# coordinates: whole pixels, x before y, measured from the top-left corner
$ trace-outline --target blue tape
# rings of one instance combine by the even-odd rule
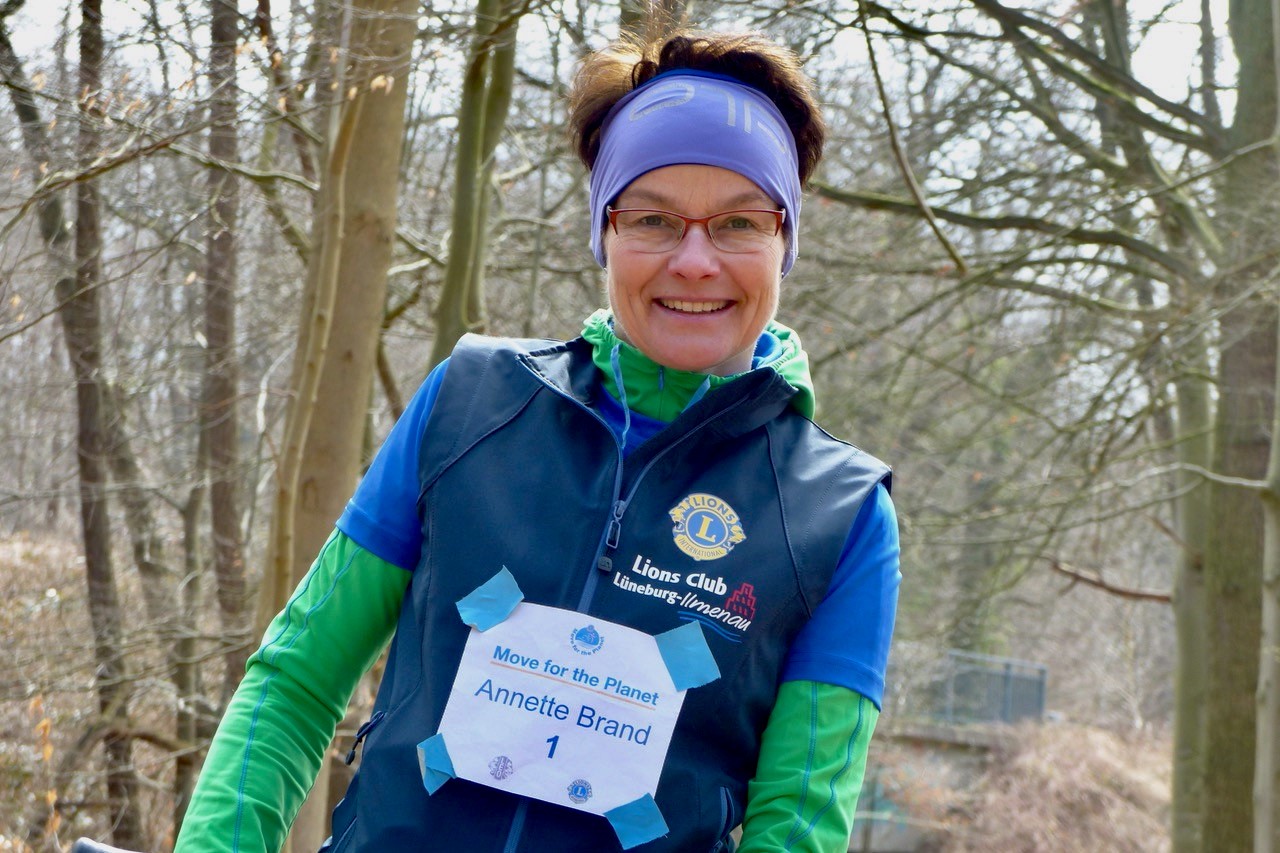
[[[707,643],[701,626],[696,622],[688,622],[681,626],[654,636],[655,640],[677,690],[685,690],[703,685],[718,679],[721,675],[713,655]]]
[[[523,594],[513,576],[505,566],[499,572],[468,595],[458,601],[456,605],[463,622],[483,632],[505,620],[523,599]]]
[[[417,744],[418,762],[424,786],[429,795],[434,793],[449,780],[455,778],[456,774],[442,733],[438,733]]]
[[[646,794],[640,798],[605,812],[604,817],[608,819],[615,831],[623,849],[630,849],[668,834],[669,829],[652,795]]]

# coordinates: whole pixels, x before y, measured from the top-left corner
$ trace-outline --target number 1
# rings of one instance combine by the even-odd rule
[[[551,744],[548,754],[548,759],[553,758],[558,744],[559,737],[558,735],[547,739],[547,743]]]

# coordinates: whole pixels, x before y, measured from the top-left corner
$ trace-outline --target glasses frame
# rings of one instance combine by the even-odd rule
[[[764,246],[746,250],[737,250],[721,247],[717,242],[709,227],[710,220],[734,213],[762,213],[773,214],[775,221],[775,229],[770,237],[775,237],[780,233],[785,220],[786,210],[751,208],[740,208],[720,211],[704,217],[690,217],[671,211],[654,208],[625,208],[617,209],[606,205],[606,212],[609,223],[615,234],[619,236],[617,216],[624,213],[649,213],[660,214],[681,220],[683,228],[674,244],[670,248],[652,251],[651,254],[659,254],[675,250],[683,241],[693,225],[702,225],[711,243],[716,249],[732,254],[749,254],[762,250]]]

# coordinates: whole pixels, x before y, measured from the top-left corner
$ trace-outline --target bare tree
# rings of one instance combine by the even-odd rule
[[[431,364],[437,364],[449,355],[458,339],[467,332],[483,332],[487,326],[484,290],[484,270],[495,150],[501,137],[511,99],[517,26],[528,5],[524,0],[479,0],[460,102],[452,222],[447,269],[435,315],[436,325]]]
[[[235,175],[220,165],[238,162],[238,102],[236,61],[239,38],[239,14],[231,0],[210,0],[210,38],[209,82],[211,90],[209,152],[213,164],[208,171],[210,215],[206,235],[205,298],[205,367],[202,418],[203,442],[207,450],[210,485],[209,504],[212,525],[214,567],[226,646],[223,705],[240,680],[249,652],[246,588],[239,499],[238,360],[235,347],[238,217],[238,183]]]

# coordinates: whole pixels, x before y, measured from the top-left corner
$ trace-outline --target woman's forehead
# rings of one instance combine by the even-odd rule
[[[640,205],[694,207],[720,210],[738,207],[777,207],[776,203],[752,181],[739,173],[721,167],[697,164],[681,164],[655,169],[640,176],[627,186],[618,197],[618,203],[630,206]]]

